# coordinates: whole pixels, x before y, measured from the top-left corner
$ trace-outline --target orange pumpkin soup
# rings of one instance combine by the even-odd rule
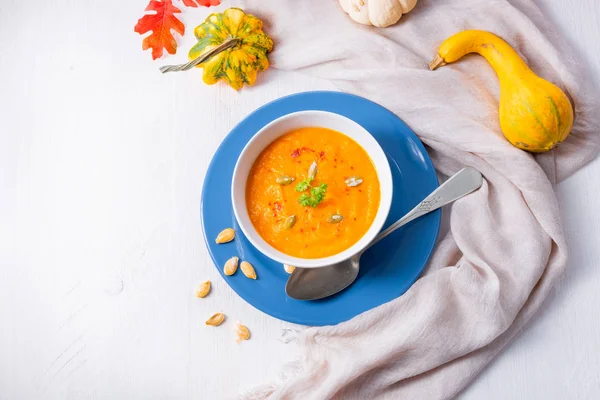
[[[292,131],[278,138],[263,150],[251,168],[246,187],[246,202],[249,216],[256,230],[264,240],[275,248],[289,255],[302,258],[320,258],[337,254],[352,246],[368,231],[376,216],[380,200],[380,187],[375,167],[365,150],[356,142],[344,134],[326,128],[310,127]],[[308,176],[312,173],[314,180]]]

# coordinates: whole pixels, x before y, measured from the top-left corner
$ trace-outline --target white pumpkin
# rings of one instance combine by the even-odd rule
[[[367,25],[373,25],[377,27],[387,27],[394,24],[399,21],[403,14],[410,12],[416,6],[417,0],[339,0],[341,6],[346,13],[356,22]]]

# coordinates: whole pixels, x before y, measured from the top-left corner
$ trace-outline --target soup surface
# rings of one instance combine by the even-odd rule
[[[300,258],[319,258],[334,255],[352,246],[365,234],[375,219],[380,200],[380,187],[375,167],[365,150],[356,142],[344,134],[326,128],[310,127],[291,131],[272,142],[258,157],[250,171],[246,188],[246,203],[250,219],[257,231],[265,241],[283,253]],[[314,180],[309,180],[309,167],[316,162],[317,170]],[[353,177],[357,179],[354,183],[346,180]],[[360,184],[351,187],[356,181],[362,179]]]

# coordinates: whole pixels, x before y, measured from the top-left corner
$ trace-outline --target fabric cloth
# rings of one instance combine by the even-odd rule
[[[242,3],[246,11],[265,20],[265,29],[275,39],[275,48],[269,57],[274,68],[305,73],[333,81],[340,90],[363,96],[392,110],[406,122],[425,143],[439,173],[449,176],[467,164],[479,169],[486,178],[481,190],[456,202],[451,209],[449,234],[439,242],[424,275],[403,296],[336,326],[308,328],[298,335],[300,355],[286,378],[258,388],[241,397],[247,399],[447,399],[456,396],[515,335],[539,307],[567,264],[567,249],[553,184],[563,179],[596,156],[599,148],[600,107],[595,90],[569,47],[534,2],[527,0],[420,0],[414,10],[403,17],[398,24],[385,30],[353,23],[335,0],[248,0]],[[427,68],[442,40],[466,28],[492,31],[510,43],[536,73],[567,91],[577,113],[570,138],[551,152],[535,157],[510,145],[500,131],[498,118],[499,84],[494,72],[481,56],[470,56],[432,72]]]

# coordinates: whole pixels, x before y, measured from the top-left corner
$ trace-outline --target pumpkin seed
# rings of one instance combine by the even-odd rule
[[[236,256],[234,256],[227,261],[224,266],[224,274],[228,276],[230,276],[234,274],[237,270],[239,258]]]
[[[238,343],[243,340],[248,340],[250,337],[250,333],[247,327],[242,324],[238,321],[236,321],[236,323],[234,327],[234,331],[235,331],[237,335],[237,339],[236,342]]]
[[[316,162],[313,161],[308,170],[308,178],[310,179],[314,179],[318,171],[318,168]]]
[[[214,313],[205,323],[206,325],[213,326],[218,326],[224,321],[225,317],[226,316],[222,313]]]
[[[203,298],[207,296],[210,291],[211,287],[211,283],[209,280],[205,280],[207,281],[200,282],[196,289],[196,297],[201,298]]]
[[[338,223],[342,221],[344,217],[342,215],[338,214],[333,214],[328,218],[328,222],[331,223]]]
[[[294,215],[292,215],[287,217],[284,223],[284,227],[287,229],[290,229],[295,225],[296,221],[296,216]]]
[[[284,186],[291,184],[295,179],[294,178],[287,175],[281,175],[283,176],[278,176],[276,180],[277,184]]]
[[[235,231],[231,228],[227,228],[222,231],[219,234],[216,239],[216,243],[218,244],[227,243],[233,240],[235,236]]]
[[[363,181],[363,179],[361,177],[357,176],[351,176],[345,180],[346,185],[350,187],[354,187],[360,185]]]
[[[248,278],[253,279],[257,279],[257,276],[255,271],[253,267],[250,263],[244,261],[240,263],[240,268],[245,276]]]
[[[287,264],[283,264],[284,269],[288,274],[292,274],[294,271],[296,267]]]

